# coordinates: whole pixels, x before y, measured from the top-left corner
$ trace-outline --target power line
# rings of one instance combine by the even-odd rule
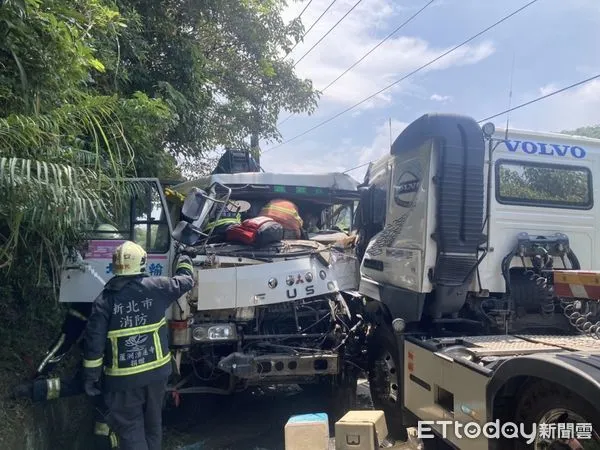
[[[401,78],[360,101],[328,119],[289,139],[276,146],[266,150],[263,154],[280,147],[301,137],[309,133],[334,120],[344,114],[354,109],[362,104],[424,69],[451,53],[455,51],[499,25],[538,1],[539,0],[533,0],[502,18],[496,22],[459,44],[435,58]]]
[[[436,0],[431,0],[427,3],[419,10],[406,20],[390,33],[386,37],[373,47],[359,59],[349,67],[336,78],[332,81],[324,88],[319,91],[324,92],[355,67],[367,57],[374,51],[419,15]],[[277,125],[281,125],[286,122],[296,114],[292,113],[286,118],[281,122]]]
[[[315,21],[296,43],[289,52],[285,55],[284,60],[289,54],[293,53],[292,52],[296,47],[306,36],[314,27],[329,10],[336,2],[338,0],[333,0],[325,10]]]
[[[558,94],[576,87],[594,80],[600,78],[600,74],[596,75],[588,78],[547,94],[530,101],[521,104],[517,106],[513,107],[501,112],[480,120],[478,123],[481,123],[516,110],[540,101]]]
[[[364,163],[346,170],[341,173],[347,173],[354,170],[365,166],[371,163],[373,161],[369,161],[366,163]]]
[[[431,0],[426,4],[419,10],[406,20],[376,45],[366,53],[358,60],[343,72],[335,79],[331,82],[324,88],[320,91],[323,92],[334,84],[357,65],[361,62],[375,50],[408,24],[410,22],[423,12],[426,8],[430,6],[435,0]]]
[[[294,63],[293,68],[308,55],[317,45],[321,42],[350,14],[363,0],[358,0],[342,17],[310,48],[307,52]]]
[[[525,107],[543,100],[587,83],[592,81],[596,79],[600,79],[600,74],[598,74],[593,76],[577,82],[534,99],[520,104],[514,107],[510,108],[498,113],[480,120],[477,122],[480,124],[508,113]],[[365,166],[371,163],[373,161],[369,161],[369,162],[353,167],[344,171],[343,174]]]
[[[303,9],[296,18],[296,20],[300,19],[304,13],[310,5],[311,4],[313,0],[309,0],[309,1]]]

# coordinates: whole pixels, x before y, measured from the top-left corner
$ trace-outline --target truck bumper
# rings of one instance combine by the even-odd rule
[[[284,377],[302,377],[320,375],[337,375],[339,371],[339,358],[337,354],[326,353],[311,355],[299,355],[271,354],[255,356],[237,352],[229,355],[221,360],[218,365],[219,369],[239,378],[250,380],[274,379]]]

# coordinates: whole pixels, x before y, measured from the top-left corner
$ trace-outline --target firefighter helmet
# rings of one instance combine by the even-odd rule
[[[110,224],[106,223],[102,223],[95,228],[90,237],[91,239],[108,240],[114,240],[123,239],[122,235],[116,227]]]
[[[146,267],[147,253],[141,246],[131,241],[126,241],[116,248],[113,254],[113,273],[118,276],[130,276],[144,274]]]

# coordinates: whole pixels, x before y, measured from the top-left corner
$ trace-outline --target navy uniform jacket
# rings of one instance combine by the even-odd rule
[[[84,359],[83,363],[85,379],[97,381],[103,376],[103,391],[108,392],[136,388],[168,377],[171,373],[171,356],[169,350],[165,316],[166,310],[171,304],[193,288],[193,268],[189,257],[184,257],[179,260],[174,277],[151,277],[143,275],[130,277],[113,277],[105,286],[102,293],[95,299],[84,335]]]

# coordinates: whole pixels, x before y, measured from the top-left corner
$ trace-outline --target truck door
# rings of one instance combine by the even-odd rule
[[[98,218],[86,233],[89,238],[73,255],[65,258],[62,269],[59,301],[68,303],[73,302],[92,302],[101,291],[104,285],[112,276],[112,254],[116,247],[126,240],[134,241],[143,247],[148,253],[146,269],[150,276],[168,275],[170,271],[172,242],[171,233],[172,228],[165,197],[158,179],[132,179],[126,181],[131,194],[122,201],[112,206],[107,217]]]

